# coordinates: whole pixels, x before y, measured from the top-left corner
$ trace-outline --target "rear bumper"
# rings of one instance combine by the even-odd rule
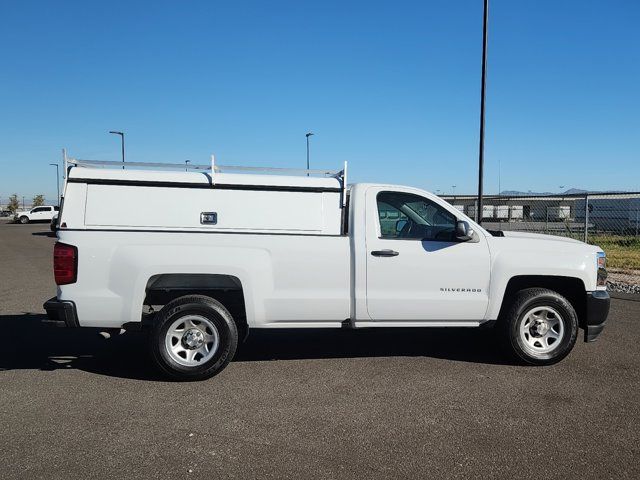
[[[54,297],[49,300],[42,305],[46,311],[48,318],[45,323],[55,326],[62,327],[69,327],[74,328],[79,327],[79,325],[75,303],[67,300],[61,301]]]
[[[610,297],[607,291],[597,290],[598,291],[587,292],[586,307],[586,313],[584,341],[589,342],[595,341],[604,329],[609,311],[610,307]]]

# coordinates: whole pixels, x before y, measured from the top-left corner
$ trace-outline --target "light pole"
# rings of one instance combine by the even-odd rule
[[[498,162],[498,196],[501,196],[501,161],[499,157]]]
[[[307,170],[311,169],[310,168],[310,154],[309,137],[314,135],[315,134],[311,132],[307,132],[305,136],[306,136],[307,160]],[[309,174],[307,171],[307,176],[309,176]]]
[[[125,161],[125,147],[124,132],[116,131],[109,131],[110,134],[115,134],[120,136],[121,138],[121,142],[122,160],[123,164],[122,169],[126,168],[125,167],[124,165]]]
[[[188,165],[190,162],[190,160],[185,160],[185,172],[189,171],[188,170]]]
[[[60,204],[60,198],[59,179],[59,167],[57,163],[51,163],[48,165],[55,166],[56,168],[56,175],[57,195],[57,201],[58,207]]]
[[[489,0],[484,0],[483,21],[483,39],[482,62],[481,85],[480,125],[479,152],[478,193],[478,198],[477,223],[482,224],[482,214],[478,212],[483,212],[483,177],[484,155],[484,138],[485,116],[485,101],[486,79],[486,73],[488,25],[488,18]]]
[[[452,195],[455,196],[455,191],[456,185],[452,185]]]

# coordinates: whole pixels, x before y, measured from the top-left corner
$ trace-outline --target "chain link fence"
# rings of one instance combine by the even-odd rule
[[[601,247],[607,254],[608,286],[610,291],[622,293],[640,297],[640,193],[590,193],[586,194],[499,196],[488,196],[483,198],[482,226],[490,230],[519,231],[563,236],[578,239]],[[442,197],[471,218],[476,218],[477,197],[470,195],[448,195]]]

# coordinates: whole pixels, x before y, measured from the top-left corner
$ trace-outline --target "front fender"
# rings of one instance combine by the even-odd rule
[[[596,273],[593,253],[586,251],[566,251],[572,249],[559,248],[554,251],[543,249],[539,251],[525,250],[505,250],[492,253],[491,278],[489,296],[490,300],[487,312],[486,319],[493,320],[498,318],[508,284],[512,278],[520,276],[541,276],[580,279],[587,289],[595,289]]]

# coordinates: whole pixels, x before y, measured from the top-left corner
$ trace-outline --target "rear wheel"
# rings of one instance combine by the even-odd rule
[[[575,310],[568,300],[556,292],[547,289],[537,288],[530,288],[518,292],[513,302],[501,320],[504,341],[507,347],[516,358],[527,363],[535,365],[548,365],[556,363],[568,355],[575,345],[578,331],[578,320]]]
[[[190,295],[175,299],[163,307],[157,315],[150,337],[151,352],[156,364],[169,377],[179,380],[200,380],[212,377],[225,368],[236,352],[238,341],[237,327],[231,315],[221,303],[209,297],[198,295]]]
[[[29,222],[29,218],[26,216],[22,216],[19,218],[19,222],[22,224],[28,224]]]

